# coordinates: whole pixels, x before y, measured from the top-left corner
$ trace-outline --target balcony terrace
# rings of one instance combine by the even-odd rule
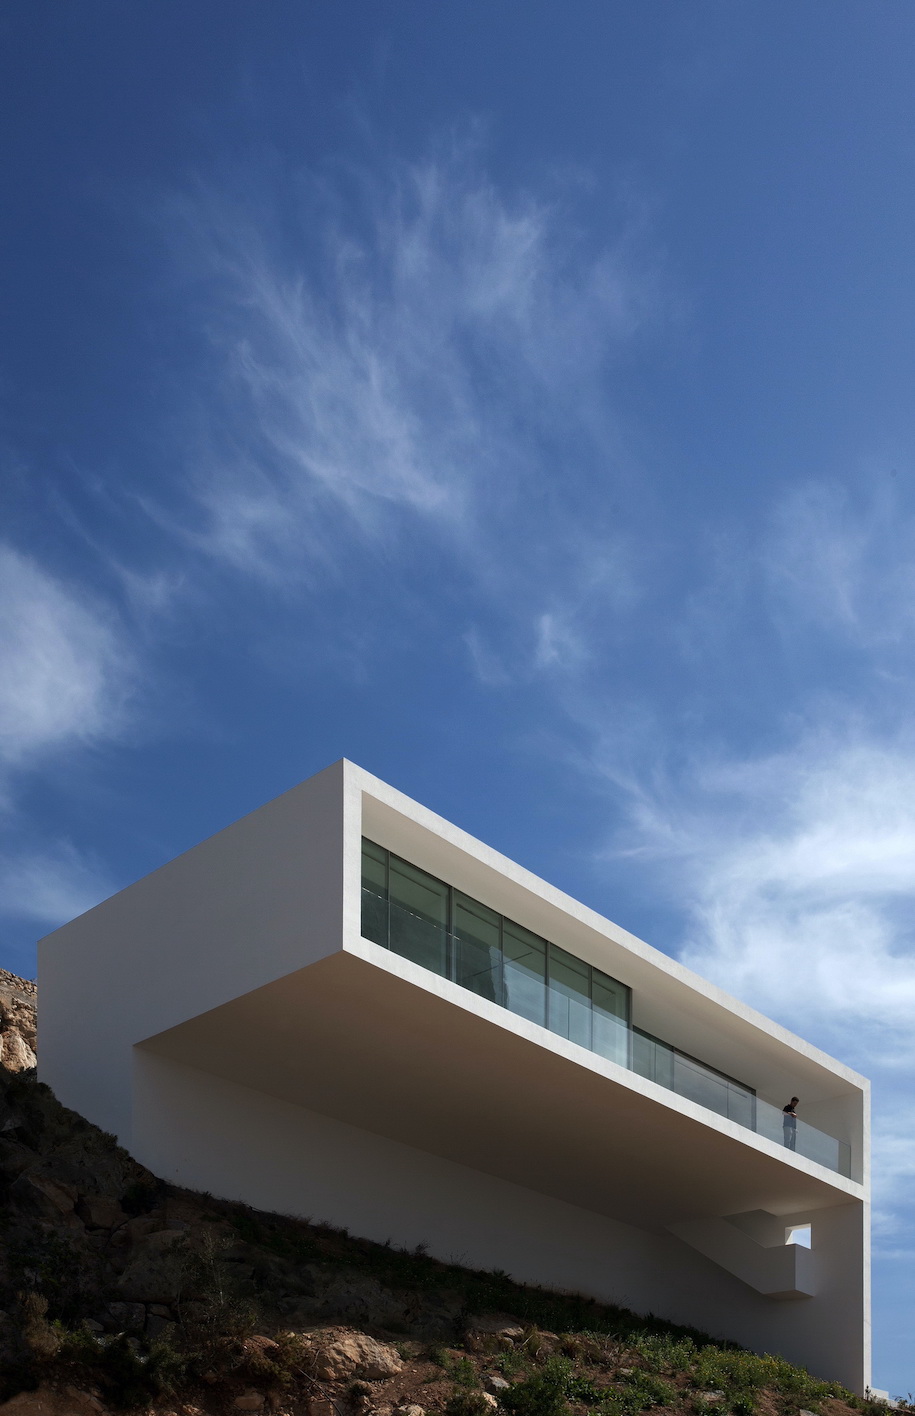
[[[851,1150],[849,1144],[803,1121],[787,1119],[782,1108],[758,1095],[756,1090],[631,1023],[632,990],[619,981],[371,841],[363,839],[362,936],[504,1008],[844,1177],[851,1176]]]

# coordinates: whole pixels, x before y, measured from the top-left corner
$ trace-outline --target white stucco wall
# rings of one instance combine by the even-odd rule
[[[341,948],[343,908],[344,763],[340,762],[238,821],[46,937],[39,945],[39,1071],[60,1100],[129,1145],[131,1124],[130,1060],[132,1044],[313,962]]]
[[[434,1256],[475,1267],[503,1269],[519,1280],[587,1294],[729,1337],[759,1351],[774,1350],[824,1376],[858,1387],[865,1359],[860,1316],[862,1206],[855,1204],[818,1212],[814,1219],[812,1257],[818,1296],[792,1303],[764,1298],[673,1236],[637,1229],[211,1075],[143,1049],[135,1049],[136,1128],[132,1150],[151,1170],[176,1183],[262,1207],[347,1227],[360,1235],[409,1247],[425,1242]]]

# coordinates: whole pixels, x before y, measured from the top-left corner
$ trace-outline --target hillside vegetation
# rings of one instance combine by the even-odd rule
[[[345,1232],[167,1186],[135,1162],[108,1136],[62,1106],[31,1072],[0,1069],[0,1399],[2,1416],[95,1416],[105,1409],[140,1409],[184,1416],[226,1416],[261,1411],[300,1416],[490,1416],[637,1416],[639,1412],[776,1416],[841,1416],[887,1410],[773,1357],[759,1357],[694,1331],[620,1309],[513,1283],[505,1274],[471,1270],[350,1236]]]

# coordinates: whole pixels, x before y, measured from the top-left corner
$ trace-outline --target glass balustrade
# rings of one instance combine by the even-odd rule
[[[849,1144],[822,1132],[799,1118],[792,1121],[781,1109],[757,1097],[755,1130],[769,1139],[846,1177],[851,1177],[851,1150]]]
[[[716,1113],[845,1176],[850,1176],[850,1146],[797,1119],[792,1123],[779,1108],[758,1097],[754,1090],[631,1024],[631,991],[627,986],[370,841],[363,840],[362,936],[506,1009],[608,1059]]]

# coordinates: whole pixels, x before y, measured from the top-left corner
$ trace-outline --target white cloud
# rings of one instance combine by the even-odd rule
[[[681,775],[612,772],[615,786],[629,796],[630,821],[614,843],[612,853],[644,868],[681,912],[685,923],[678,956],[689,966],[870,1076],[874,1084],[875,1251],[883,1258],[911,1258],[912,1183],[915,1178],[915,1114],[911,1102],[915,1073],[911,1042],[915,1002],[915,749],[905,741],[881,742],[859,734],[799,740],[790,751],[762,758],[698,763]]]
[[[912,1197],[915,1178],[915,1111],[909,1086],[889,1095],[874,1130],[873,1147],[878,1162],[874,1168],[873,1180],[874,1208],[873,1215],[875,1248],[881,1257],[914,1258]]]
[[[764,568],[784,630],[795,635],[804,624],[839,635],[861,649],[881,653],[910,635],[915,618],[915,525],[893,482],[876,471],[868,481],[866,496],[854,495],[837,484],[812,482],[801,486],[779,504],[763,553]]]
[[[129,661],[117,632],[102,611],[49,574],[35,560],[6,545],[0,544],[0,761],[9,769],[23,766],[49,750],[74,741],[89,742],[114,732],[121,720],[129,678]]]
[[[910,1030],[915,993],[915,750],[867,742],[806,739],[787,752],[762,759],[697,765],[680,780],[632,799],[632,826],[621,849],[654,864],[687,911],[689,921],[681,955],[690,966],[805,1033],[814,1025],[858,1048],[857,1037],[870,1056],[894,1055],[899,1032]],[[866,1045],[858,1028],[867,1023]]]
[[[234,568],[277,582],[318,569],[326,572],[370,543],[384,556],[429,539],[493,600],[530,607],[526,630],[540,616],[559,618],[555,605],[536,604],[542,585],[564,581],[554,564],[594,531],[591,513],[575,507],[573,464],[599,460],[601,501],[620,441],[602,381],[609,359],[659,314],[655,279],[636,266],[624,240],[592,255],[575,248],[568,213],[526,195],[506,198],[462,154],[413,166],[392,163],[381,179],[363,182],[349,212],[328,214],[306,182],[314,230],[292,250],[272,238],[270,216],[259,210],[256,221],[216,200],[184,204],[184,229],[215,294],[208,316],[222,390],[215,432],[195,474],[194,493],[204,518],[195,543]],[[541,634],[533,654],[554,661]],[[552,495],[566,477],[568,496]],[[538,545],[550,564],[533,555]]]

